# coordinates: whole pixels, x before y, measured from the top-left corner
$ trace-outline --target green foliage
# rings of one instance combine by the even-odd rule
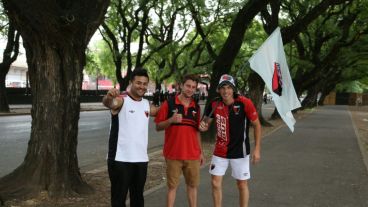
[[[295,85],[303,90],[308,90],[308,88],[317,86],[322,87],[320,90],[327,87],[333,89],[336,84],[338,84],[338,90],[353,91],[362,91],[362,87],[359,83],[361,78],[368,75],[367,71],[365,67],[367,60],[366,56],[367,52],[367,33],[367,16],[366,12],[359,11],[367,5],[366,1],[355,1],[353,2],[347,2],[343,5],[332,6],[315,20],[308,28],[299,35],[300,41],[297,49],[295,42],[290,50],[285,48],[286,52],[289,57],[289,64],[291,71],[293,77],[297,76]],[[300,12],[304,12],[308,10],[308,6],[301,2],[295,1],[284,3],[283,11],[290,17],[290,21],[296,21]]]
[[[336,86],[336,91],[339,92],[356,93],[363,93],[363,92],[368,90],[368,85],[365,84],[359,81],[350,81],[352,82],[347,82],[341,83]]]
[[[253,21],[253,23],[245,35],[244,41],[240,51],[235,61],[231,70],[231,74],[232,74],[236,77],[237,81],[238,87],[246,89],[247,87],[247,79],[251,71],[248,60],[256,51],[263,43],[267,38],[268,36],[264,31],[261,24],[257,21]]]
[[[190,73],[205,74],[211,76],[214,58],[207,48],[211,47],[216,56],[220,52],[227,38],[235,16],[246,1],[232,1],[198,0],[186,1],[172,0],[168,1],[162,0],[151,1],[137,0],[124,1],[120,0],[113,0],[109,9],[105,23],[111,30],[118,44],[118,50],[112,47],[112,41],[107,39],[104,46],[100,45],[88,59],[87,69],[89,73],[98,74],[114,77],[114,60],[121,57],[124,69],[134,66],[134,62],[138,60],[138,52],[131,49],[141,41],[143,41],[142,57],[139,63],[148,69],[152,80],[176,82],[185,74]],[[304,50],[302,56],[294,41],[284,47],[292,77],[312,74],[310,79],[321,78],[327,81],[326,76],[331,77],[341,71],[341,75],[333,81],[348,82],[357,80],[364,83],[367,75],[364,65],[368,63],[366,56],[367,52],[367,41],[366,34],[362,34],[355,37],[359,32],[367,30],[368,14],[367,1],[357,0],[343,5],[332,6],[304,30],[299,36]],[[268,36],[264,31],[261,20],[257,18],[247,30],[241,49],[231,69],[230,73],[237,77],[239,87],[245,88],[250,71],[247,61],[264,41]],[[318,0],[305,1],[301,0],[286,0],[281,2],[281,9],[279,17],[279,23],[280,27],[291,25],[301,17],[305,16],[313,7],[322,2]],[[192,3],[205,36],[205,41],[198,33],[190,7]],[[336,53],[332,62],[326,63],[331,53],[337,45],[347,44],[352,40],[359,42],[348,46],[342,46]],[[344,33],[343,26],[354,14],[358,15],[348,34]],[[142,26],[143,11],[150,11],[146,31]],[[141,38],[141,31],[145,31],[143,40]],[[175,24],[174,29],[170,30],[171,23]],[[101,32],[106,35],[106,31],[101,27]]]
[[[7,16],[5,12],[3,7],[3,3],[1,1],[0,6],[0,34],[2,37],[6,37],[7,36],[8,28],[9,21]]]
[[[91,46],[87,49],[86,58],[86,64],[85,69],[87,74],[93,76],[103,76],[107,77],[112,80],[116,84],[115,67],[113,61],[111,52],[107,47],[101,40],[94,45],[96,47]]]

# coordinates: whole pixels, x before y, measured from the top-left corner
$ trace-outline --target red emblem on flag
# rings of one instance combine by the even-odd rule
[[[274,69],[272,81],[272,88],[273,92],[279,95],[280,97],[282,94],[282,77],[281,73],[280,64],[276,62],[274,64]]]

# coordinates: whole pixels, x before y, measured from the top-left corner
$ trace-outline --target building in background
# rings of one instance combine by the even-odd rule
[[[6,85],[6,87],[13,88],[26,88],[28,79],[28,68],[23,66],[20,66],[12,65],[6,77],[5,83]]]

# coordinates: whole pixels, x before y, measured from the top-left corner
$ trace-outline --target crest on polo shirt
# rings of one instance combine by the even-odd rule
[[[233,110],[236,116],[237,114],[238,116],[240,109],[240,105],[235,105],[233,106]]]
[[[192,112],[192,116],[195,117],[196,117],[197,112],[193,110]]]
[[[149,112],[147,111],[145,111],[146,118],[147,117],[149,116]]]

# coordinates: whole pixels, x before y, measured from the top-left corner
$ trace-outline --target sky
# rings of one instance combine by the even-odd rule
[[[27,65],[25,51],[23,44],[21,41],[20,46],[20,51],[16,61],[12,64],[15,66],[22,67],[28,67]],[[2,60],[3,55],[2,55],[6,46],[7,40],[5,37],[0,37],[0,60]],[[102,40],[102,38],[99,32],[97,30],[91,39],[91,40],[89,44],[92,45],[101,40]]]

